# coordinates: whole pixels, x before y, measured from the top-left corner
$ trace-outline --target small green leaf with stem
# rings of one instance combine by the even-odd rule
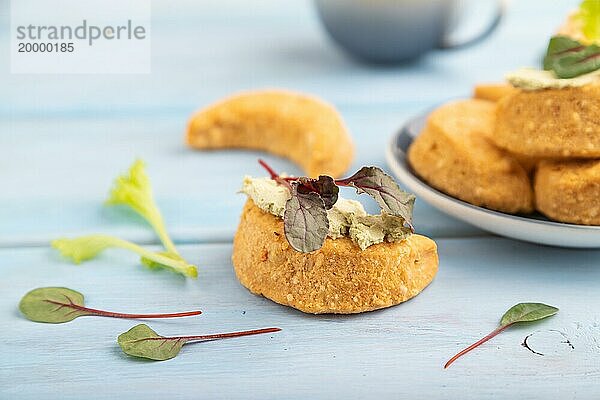
[[[140,324],[135,326],[126,332],[119,335],[117,341],[123,352],[131,356],[153,360],[160,361],[168,360],[177,356],[184,345],[189,342],[196,341],[206,341],[269,333],[277,332],[281,330],[280,328],[266,328],[254,330],[237,332],[192,336],[187,336],[165,337],[158,334],[145,324]]]
[[[500,324],[501,326],[505,326],[522,322],[531,322],[543,319],[556,314],[559,310],[558,308],[541,303],[519,303],[508,310],[501,319]]]
[[[168,269],[188,277],[197,278],[197,267],[189,263],[182,258],[168,234],[161,214],[153,198],[150,181],[144,170],[144,163],[138,159],[131,167],[127,174],[121,176],[116,179],[114,186],[106,203],[110,205],[123,205],[131,208],[145,219],[154,229],[166,249],[164,252],[155,252],[149,251],[135,244],[109,235],[97,234],[70,239],[57,239],[52,242],[52,246],[60,251],[63,256],[69,258],[76,263],[92,259],[108,248],[121,248],[140,254],[142,263],[150,269],[157,269],[161,268]]]
[[[594,44],[587,46],[566,36],[560,35],[551,38],[544,61],[544,69],[553,71],[558,78],[567,79],[574,78],[600,69],[600,46]]]
[[[555,307],[540,303],[519,303],[508,310],[502,317],[499,326],[488,335],[461,351],[450,359],[443,367],[447,368],[460,357],[496,336],[504,330],[516,323],[529,322],[537,321],[551,316],[557,313],[559,309]]]
[[[197,278],[197,267],[188,263],[179,256],[157,252],[153,252],[131,242],[108,235],[97,234],[68,239],[70,238],[63,238],[52,241],[51,245],[58,250],[62,256],[70,259],[77,264],[94,258],[103,251],[109,248],[119,248],[131,251],[140,255],[145,265],[151,268],[164,268],[191,278]]]
[[[19,309],[24,316],[30,320],[37,322],[50,323],[63,323],[71,321],[76,318],[82,316],[96,316],[117,318],[132,319],[173,318],[199,315],[202,311],[193,311],[180,313],[160,314],[131,314],[112,312],[96,309],[89,308],[84,305],[84,296],[80,293],[74,290],[62,287],[45,287],[32,290],[25,295],[21,300],[19,304]]]
[[[152,227],[155,231],[168,252],[177,255],[179,254],[173,242],[167,232],[163,218],[154,200],[150,181],[145,171],[145,166],[143,160],[136,160],[127,173],[118,177],[115,181],[114,185],[106,202],[107,205],[120,205],[129,207],[146,220]]]

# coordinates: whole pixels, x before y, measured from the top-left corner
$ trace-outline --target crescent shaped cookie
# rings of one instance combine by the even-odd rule
[[[343,174],[353,161],[354,147],[349,134],[338,112],[330,105],[313,97],[286,91],[267,90],[238,94],[211,106],[193,115],[188,124],[186,139],[188,145],[198,149],[242,148],[263,150],[290,159],[300,165],[309,176],[315,177],[321,174],[337,177]]]
[[[259,209],[250,198],[245,204],[238,229],[234,237],[232,261],[237,276],[240,282],[253,293],[264,296],[280,304],[290,306],[307,313],[356,313],[388,307],[405,301],[417,295],[433,280],[438,268],[438,258],[436,244],[429,238],[414,234],[399,242],[386,242],[372,245],[362,251],[348,236],[335,239],[327,238],[322,248],[312,253],[300,253],[291,248],[284,235],[283,220]]]

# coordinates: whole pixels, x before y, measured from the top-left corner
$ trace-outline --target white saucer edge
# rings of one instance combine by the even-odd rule
[[[528,242],[559,247],[587,249],[600,248],[600,227],[590,227],[582,225],[560,224],[536,220],[528,220],[522,217],[508,215],[474,206],[441,194],[418,179],[405,166],[407,161],[403,152],[402,154],[403,160],[398,160],[393,150],[396,146],[397,133],[391,139],[386,149],[386,158],[387,164],[399,181],[421,199],[435,208],[462,221],[499,235]]]

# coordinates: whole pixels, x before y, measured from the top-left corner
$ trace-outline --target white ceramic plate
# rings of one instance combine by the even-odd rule
[[[406,152],[409,146],[422,129],[427,116],[423,115],[408,122],[391,140],[386,152],[387,161],[390,168],[400,182],[408,189],[417,195],[418,199],[422,200],[443,212],[487,231],[508,237],[535,243],[562,247],[583,248],[600,248],[600,226],[588,226],[562,223],[550,221],[540,214],[524,215],[512,215],[475,206],[447,195],[431,187],[414,174],[406,159]]]

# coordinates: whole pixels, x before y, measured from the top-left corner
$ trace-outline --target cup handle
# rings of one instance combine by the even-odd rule
[[[493,18],[485,29],[472,38],[461,40],[451,40],[448,36],[444,37],[438,47],[441,49],[454,49],[467,47],[481,42],[493,33],[499,25],[505,15],[509,0],[497,0],[497,7]]]

